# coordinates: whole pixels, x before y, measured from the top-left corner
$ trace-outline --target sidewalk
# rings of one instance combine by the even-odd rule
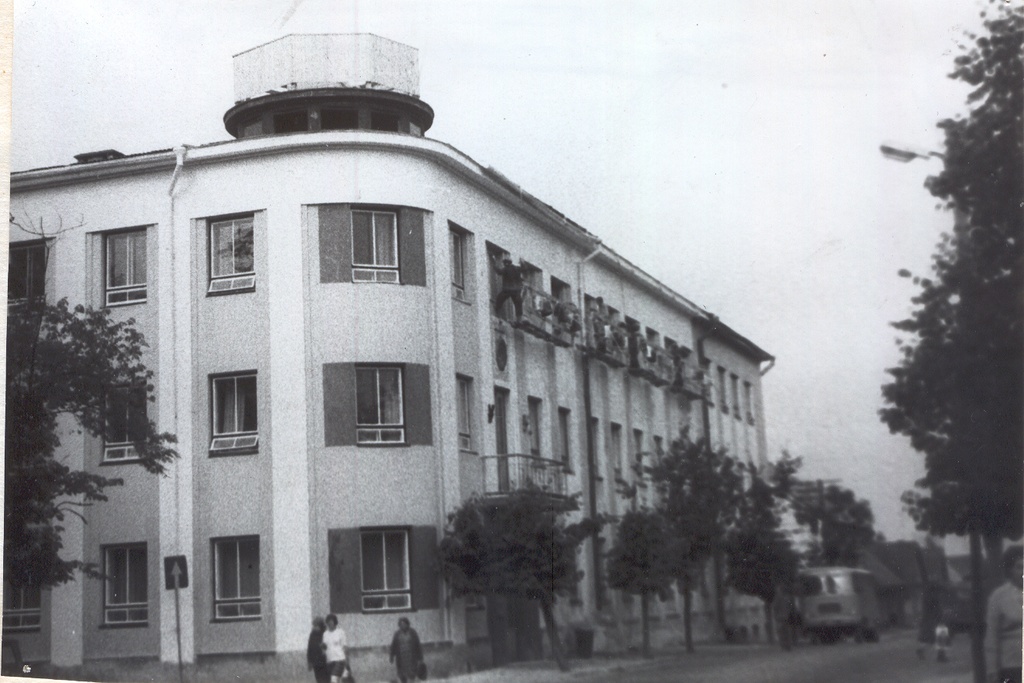
[[[606,657],[599,656],[592,659],[570,659],[570,671],[560,672],[554,660],[542,660],[517,663],[467,674],[462,674],[446,679],[455,683],[565,683],[571,681],[589,680],[592,675],[634,671],[649,667],[655,667],[679,654],[661,651],[647,659],[638,656]]]

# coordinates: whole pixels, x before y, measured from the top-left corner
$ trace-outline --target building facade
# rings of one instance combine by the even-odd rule
[[[22,225],[62,226],[47,239],[11,227],[9,305],[36,294],[109,309],[115,319],[132,319],[148,341],[145,362],[155,372],[156,400],[147,410],[161,431],[177,434],[178,458],[161,478],[132,465],[132,445],[112,429],[100,440],[66,425],[61,447],[71,466],[125,478],[106,503],[89,508],[85,525],[68,525],[64,552],[103,567],[107,581],[80,579],[52,590],[5,590],[4,638],[18,640],[24,659],[111,677],[108,667],[169,665],[181,660],[209,671],[242,661],[266,676],[302,671],[311,616],[334,612],[368,670],[381,665],[398,616],[409,615],[440,670],[525,655],[527,636],[495,650],[496,633],[527,629],[537,619],[510,607],[450,598],[433,559],[448,513],[473,494],[498,496],[530,480],[560,495],[580,493],[584,511],[621,512],[614,481],[636,457],[656,456],[685,428],[751,462],[766,462],[761,376],[772,356],[636,267],[592,234],[507,179],[444,143],[425,137],[434,113],[419,97],[416,50],[370,35],[292,35],[235,56],[236,104],[224,116],[231,141],[126,156],[112,150],[79,155],[75,164],[12,174],[12,213]],[[602,587],[600,544],[589,543],[580,559],[586,577],[563,622],[581,615],[598,626],[598,648],[630,647],[633,605]],[[163,557],[186,556],[191,582],[177,592],[165,587]],[[668,634],[681,600],[659,607]]]

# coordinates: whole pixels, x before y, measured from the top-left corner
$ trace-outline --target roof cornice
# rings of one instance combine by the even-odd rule
[[[707,321],[708,313],[605,245],[593,234],[493,169],[483,166],[449,144],[433,139],[379,132],[350,130],[265,136],[189,146],[185,169],[246,159],[300,152],[342,150],[390,151],[426,159],[462,178],[522,214],[527,216],[584,253],[598,252],[595,259],[690,318]],[[170,176],[175,167],[176,156],[173,149],[106,161],[11,173],[10,188],[12,193],[102,181],[139,174],[165,172]],[[754,356],[772,357],[730,328],[724,336]]]

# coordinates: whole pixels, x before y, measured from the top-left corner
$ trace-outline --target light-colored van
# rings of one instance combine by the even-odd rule
[[[798,576],[798,590],[803,632],[818,642],[831,643],[844,636],[852,636],[858,641],[878,642],[881,619],[874,576],[866,570],[846,567],[822,567],[802,570]]]

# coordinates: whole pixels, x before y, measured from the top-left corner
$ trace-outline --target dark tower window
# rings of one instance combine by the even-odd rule
[[[398,116],[394,114],[379,112],[371,112],[371,129],[381,131],[398,132]]]
[[[256,119],[242,124],[239,129],[239,137],[245,138],[263,134],[262,119]]]
[[[345,130],[358,128],[358,112],[354,110],[324,109],[322,111],[321,129],[326,130]]]
[[[282,133],[305,132],[308,130],[307,112],[305,110],[278,114],[274,116],[274,131],[279,134]]]

